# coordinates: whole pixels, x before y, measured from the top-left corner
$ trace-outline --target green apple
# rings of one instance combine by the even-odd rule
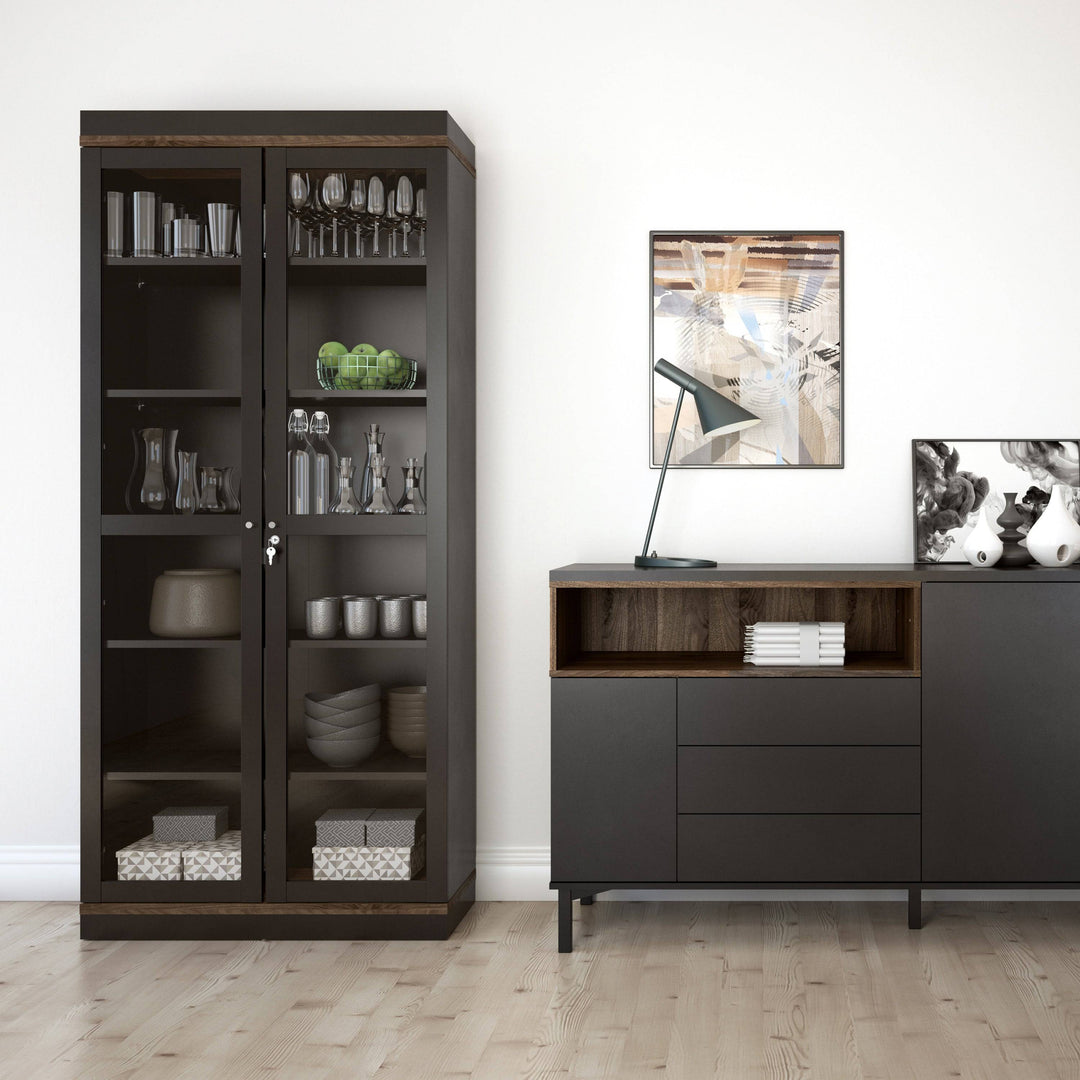
[[[378,354],[377,363],[377,369],[380,375],[395,376],[401,373],[406,366],[402,358],[393,349],[386,349]]]
[[[337,370],[340,377],[353,379],[358,378],[366,374],[368,370],[368,357],[351,352],[338,358]]]
[[[372,344],[363,343],[355,346],[352,350],[353,353],[371,356],[375,356],[378,355],[378,351]]]

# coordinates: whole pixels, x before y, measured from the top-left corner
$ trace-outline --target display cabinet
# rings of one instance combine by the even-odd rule
[[[82,929],[85,937],[441,937],[449,933],[472,901],[475,853],[475,737],[474,174],[472,145],[446,113],[83,113],[82,144],[82,327],[83,428]],[[286,438],[289,413],[326,411],[334,446],[363,472],[367,427],[379,424],[396,494],[405,457],[423,460],[426,515],[290,514]],[[384,738],[374,754],[353,768],[331,768],[308,752],[303,696],[369,685],[427,687],[426,754],[409,758]],[[424,868],[403,879],[314,880],[315,821],[327,808],[422,808],[426,831]],[[240,872],[224,880],[134,880],[118,867],[117,851],[151,834],[153,814],[166,806],[228,806],[230,828],[240,832]],[[426,219],[409,236],[410,254],[383,217],[380,253],[373,254],[372,221],[341,215],[338,254],[298,241],[296,214],[289,211],[289,177],[303,175],[312,187],[331,174],[388,187],[404,176],[426,195]],[[156,581],[176,569],[231,571],[239,591],[238,622],[203,636],[165,636],[150,616]],[[305,601],[315,596],[427,595],[427,636],[312,639],[305,632]],[[315,367],[322,342],[374,342],[416,362],[409,389],[388,388],[382,379],[348,389],[320,384]],[[210,226],[210,203],[236,208],[235,255],[207,250],[205,232],[190,257],[168,254],[162,217],[177,210]],[[152,192],[171,209],[155,218],[158,253],[132,254],[144,192]],[[186,461],[180,453],[198,453],[194,476],[209,504],[185,514],[176,495]],[[334,224],[324,203],[304,226],[328,236]],[[127,234],[118,252],[114,216],[122,198]],[[166,491],[160,510],[146,486]]]

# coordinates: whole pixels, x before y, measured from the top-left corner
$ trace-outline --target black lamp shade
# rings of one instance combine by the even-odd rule
[[[713,389],[700,384],[692,375],[661,358],[655,363],[654,370],[685,390],[694,397],[704,436],[709,437],[736,432],[756,425],[761,422],[759,418]]]

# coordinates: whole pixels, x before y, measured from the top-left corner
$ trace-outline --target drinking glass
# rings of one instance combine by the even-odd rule
[[[321,191],[321,199],[331,218],[332,226],[332,240],[331,257],[341,257],[338,245],[338,213],[347,206],[349,197],[347,184],[343,173],[330,173],[323,180]]]
[[[373,246],[372,257],[381,257],[379,239],[379,224],[386,210],[386,201],[384,185],[380,177],[373,176],[368,183],[367,200],[367,212],[369,221],[373,229]]]
[[[297,172],[289,173],[288,201],[288,208],[295,225],[295,241],[293,246],[292,255],[296,257],[300,256],[301,232],[301,214],[307,203],[309,195],[309,184],[305,175]]]
[[[400,214],[397,211],[395,203],[396,197],[395,190],[391,190],[386,193],[386,212],[385,216],[390,233],[391,246],[390,255],[391,258],[397,257],[397,225],[401,218]]]
[[[414,211],[414,193],[412,183],[408,176],[402,175],[398,180],[396,192],[395,208],[402,220],[402,255],[406,257],[409,255],[408,244],[408,233],[411,227],[411,218]]]
[[[367,191],[365,179],[359,178],[352,181],[350,191],[347,213],[348,222],[354,226],[355,249],[354,256],[363,258],[363,241],[362,228],[365,218],[367,198]]]
[[[416,191],[415,202],[414,219],[418,225],[420,234],[419,243],[419,257],[424,258],[426,254],[425,249],[425,237],[427,217],[426,194],[426,188],[421,187]]]

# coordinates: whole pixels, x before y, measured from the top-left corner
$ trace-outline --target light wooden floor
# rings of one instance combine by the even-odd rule
[[[385,1078],[389,1080],[638,1077],[738,1080],[961,1077],[1080,1080],[1080,904],[927,904],[929,922],[922,932],[907,931],[904,904],[758,903],[599,903],[575,913],[576,953],[557,955],[554,904],[492,903],[477,905],[449,943],[300,942],[79,942],[74,904],[0,904],[0,1076],[7,1080],[122,1078]]]

